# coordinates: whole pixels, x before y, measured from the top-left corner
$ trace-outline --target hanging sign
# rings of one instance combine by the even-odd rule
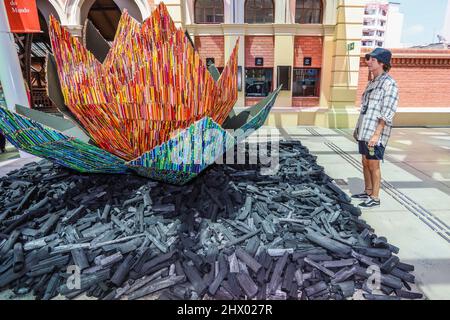
[[[4,0],[9,23],[10,27],[10,31],[14,33],[34,33],[41,32],[37,8],[35,0]]]

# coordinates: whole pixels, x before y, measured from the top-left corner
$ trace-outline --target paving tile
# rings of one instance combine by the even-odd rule
[[[434,188],[401,188],[400,191],[419,204],[425,208],[429,210],[450,210],[450,195],[447,194],[438,189]]]

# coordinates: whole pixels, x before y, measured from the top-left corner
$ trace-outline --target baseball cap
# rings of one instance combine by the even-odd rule
[[[392,55],[391,51],[388,50],[383,48],[375,48],[372,52],[365,55],[366,60],[369,60],[371,56],[372,57],[375,58],[380,62],[385,63],[383,64],[390,65],[391,63],[391,59]]]

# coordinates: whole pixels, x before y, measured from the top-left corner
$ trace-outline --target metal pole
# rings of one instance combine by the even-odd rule
[[[30,107],[25,87],[19,60],[17,53],[13,36],[10,30],[4,1],[1,1],[0,6],[0,79],[4,93],[5,99],[9,110],[14,111],[16,103],[17,104],[28,107]]]
[[[4,1],[1,1],[0,6],[0,80],[4,94],[6,103],[9,110],[15,111],[15,105],[18,104],[23,106],[30,107],[25,87],[19,60],[13,36],[10,30]],[[20,158],[27,158],[32,155],[19,150]]]

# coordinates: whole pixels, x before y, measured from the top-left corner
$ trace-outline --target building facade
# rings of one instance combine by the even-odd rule
[[[404,44],[402,42],[402,35],[404,20],[404,15],[401,11],[401,4],[394,2],[389,2],[388,15],[387,25],[386,30],[385,37],[385,41],[384,48],[403,48]]]
[[[363,21],[363,28],[362,47],[373,48],[379,47],[390,48],[402,48],[401,37],[402,33],[404,16],[400,11],[400,4],[395,2],[390,2],[382,0],[371,1],[365,6]]]
[[[296,124],[297,118],[327,124],[329,116],[334,121],[341,113],[346,115],[345,109],[354,104],[358,78],[358,66],[364,1],[280,0],[249,0],[201,1],[187,0],[184,9],[184,25],[194,38],[201,56],[208,61],[214,60],[217,66],[221,67],[238,38],[240,48],[239,64],[242,71],[242,90],[239,94],[239,105],[246,106],[254,105],[270,92],[282,84],[282,90],[275,106],[279,112],[271,116],[271,123],[288,123]],[[206,19],[206,12],[212,12],[207,6],[212,2],[221,9],[212,13],[217,17]]]
[[[443,27],[441,34],[445,40],[443,41],[447,44],[450,44],[450,0],[448,0],[447,3],[446,13],[445,15]]]
[[[358,106],[361,89],[367,82],[368,75],[361,70],[366,70],[362,56],[363,26],[367,0],[165,0],[173,20],[189,32],[202,58],[207,63],[214,63],[220,70],[225,64],[237,40],[239,40],[239,70],[241,86],[237,105],[243,107],[255,104],[281,84],[283,88],[267,123],[279,126],[302,125],[315,125],[331,127],[353,127],[359,114]],[[106,10],[126,10],[138,20],[142,21],[149,16],[152,10],[160,1],[146,0],[37,0],[39,12],[46,18],[51,12],[75,35],[82,37],[83,26],[87,18],[94,18],[114,28],[115,21],[108,21],[107,17],[101,17]],[[433,68],[443,68],[442,76],[450,75],[450,53],[441,52],[439,60],[430,60],[431,65],[436,64]],[[445,102],[430,102],[430,105],[444,106]],[[429,65],[421,60],[424,66]]]

